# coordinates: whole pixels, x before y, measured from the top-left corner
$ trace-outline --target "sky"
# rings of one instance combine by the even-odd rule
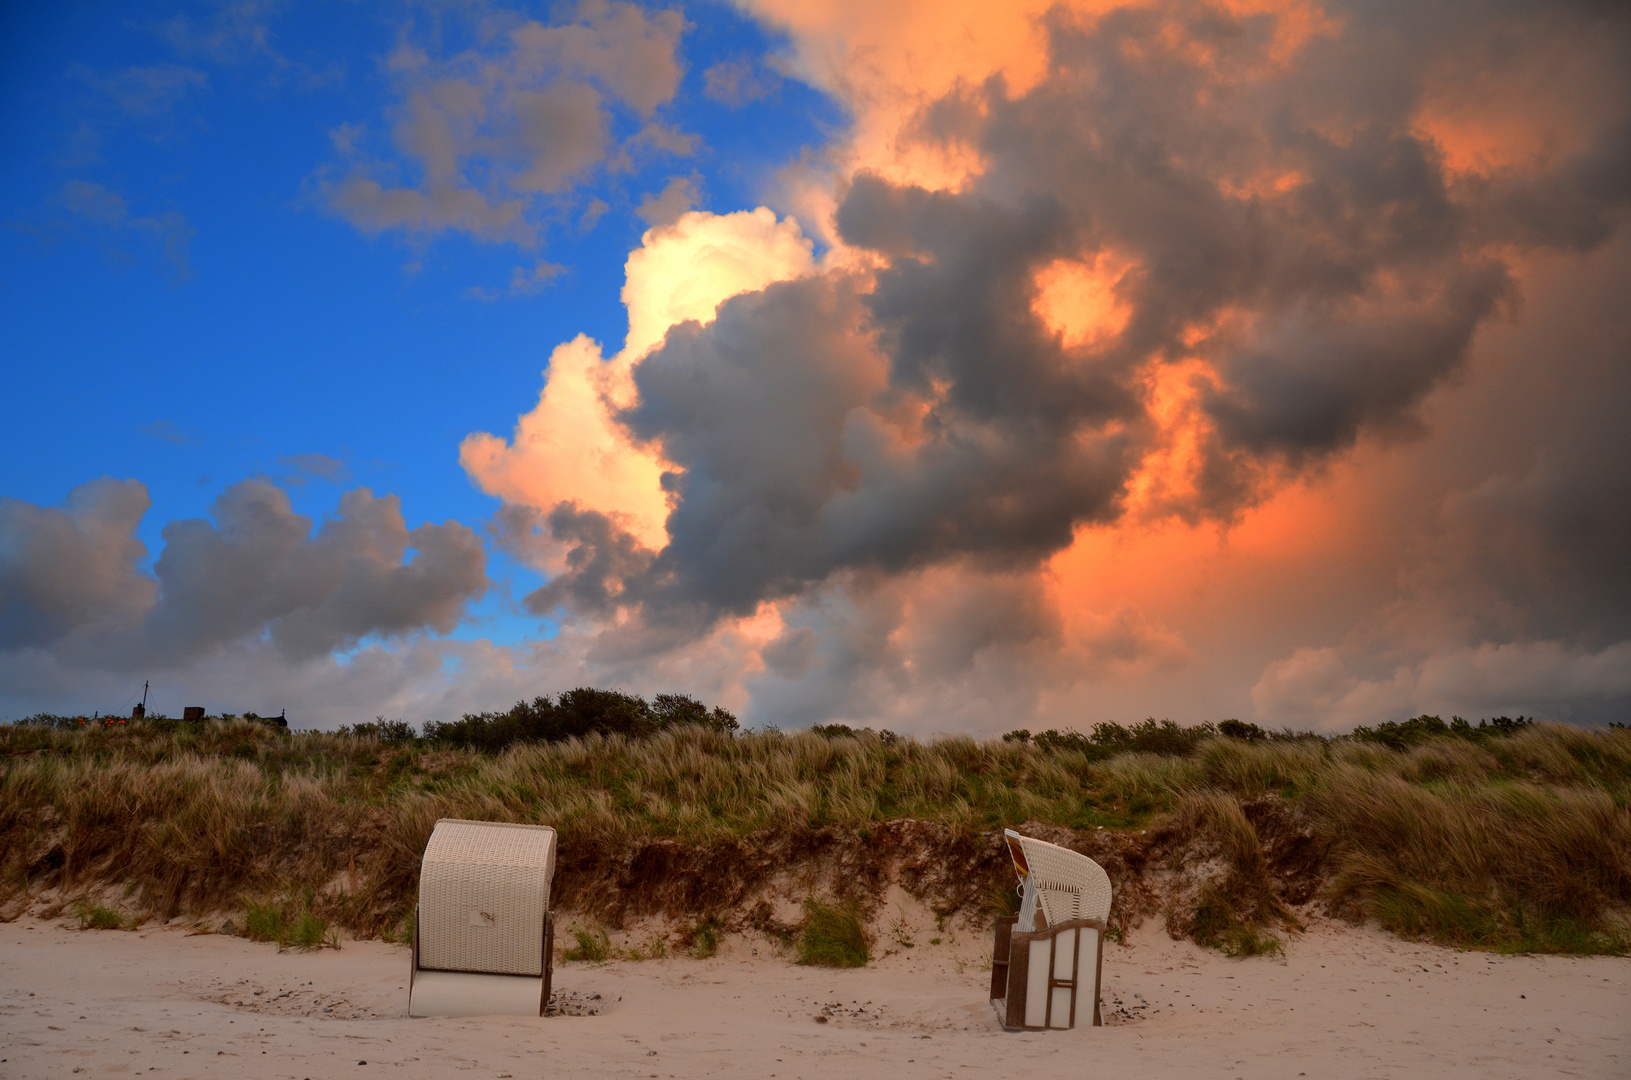
[[[691,694],[756,726],[844,722],[924,735],[1224,718],[1331,732],[1417,715],[1527,715],[1597,726],[1631,717],[1631,11],[1611,3],[1254,0],[1038,3],[739,0],[734,3],[64,3],[0,13],[0,404],[0,717],[127,711],[150,681],[150,710],[278,713],[318,729],[373,719],[442,720],[581,685]]]

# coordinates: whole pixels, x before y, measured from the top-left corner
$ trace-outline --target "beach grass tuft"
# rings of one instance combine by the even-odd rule
[[[826,903],[814,897],[808,897],[804,903],[805,924],[797,940],[797,963],[804,965],[840,968],[863,968],[869,960],[869,945],[865,928],[855,908],[847,905]]]
[[[611,953],[611,945],[608,932],[603,928],[586,929],[579,927],[575,927],[570,931],[575,943],[561,953],[564,960],[601,964],[607,961]]]
[[[100,904],[82,903],[76,906],[75,913],[83,929],[123,929],[128,921],[119,911]]]

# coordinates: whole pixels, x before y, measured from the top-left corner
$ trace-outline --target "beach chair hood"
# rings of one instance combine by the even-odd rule
[[[1026,932],[1035,928],[1034,915],[1038,908],[1050,926],[1074,919],[1108,920],[1111,904],[1112,892],[1108,874],[1089,856],[1006,829],[1004,835],[1023,889],[1019,928]]]

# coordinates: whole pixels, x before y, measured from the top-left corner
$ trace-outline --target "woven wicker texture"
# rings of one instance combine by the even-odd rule
[[[539,976],[543,973],[543,934],[555,857],[555,831],[549,827],[443,819],[436,823],[422,862],[419,896],[420,968],[432,970]]]
[[[1111,905],[1112,893],[1108,874],[1090,857],[1005,829],[1005,835],[1019,845],[1029,872],[1029,881],[1035,886],[1037,898],[1050,927],[1071,919],[1107,920]]]

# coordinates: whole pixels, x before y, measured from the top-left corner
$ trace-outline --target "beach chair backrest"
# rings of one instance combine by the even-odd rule
[[[418,913],[419,967],[426,970],[538,976],[544,972],[543,938],[555,858],[556,830],[543,826],[444,819],[437,822],[426,849],[421,869]]]
[[[1108,876],[1101,866],[1089,857],[1059,846],[1019,834],[1012,830],[1005,830],[1005,836],[1018,873],[1028,893],[1034,888],[1035,902],[1051,927],[1072,919],[1108,920],[1113,892]]]

